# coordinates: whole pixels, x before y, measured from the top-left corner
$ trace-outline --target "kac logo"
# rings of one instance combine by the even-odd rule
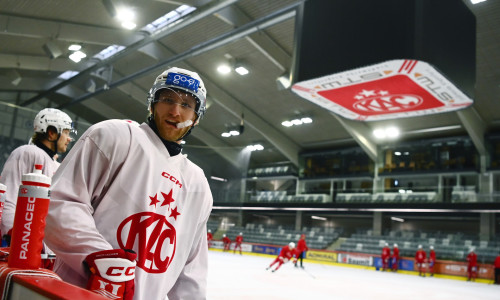
[[[356,110],[365,112],[382,113],[400,112],[408,110],[414,109],[423,103],[422,97],[415,95],[390,95],[386,96],[382,96],[366,98],[362,100],[358,101],[353,104],[353,108]]]
[[[137,266],[149,273],[162,273],[166,271],[174,258],[176,247],[176,231],[172,224],[170,224],[164,216],[153,212],[143,212],[131,216],[125,219],[118,228],[117,233],[117,238],[120,248],[125,249],[137,249]]]

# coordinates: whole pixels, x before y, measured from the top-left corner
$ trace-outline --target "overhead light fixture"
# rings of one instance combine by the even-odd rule
[[[487,1],[485,0],[471,0],[471,1],[472,4],[476,4]]]
[[[283,121],[281,124],[286,127],[290,127],[294,125],[298,125],[309,124],[313,122],[312,118],[308,117],[300,117],[298,118],[297,118],[290,120]]]
[[[137,24],[131,21],[123,21],[121,24],[122,27],[128,30],[132,30],[132,29],[136,28]]]
[[[397,138],[400,134],[400,132],[398,128],[394,127],[389,127],[385,128],[374,129],[373,134],[377,139],[393,139]]]
[[[249,145],[245,148],[248,149],[251,151],[261,151],[265,148],[260,144],[256,144],[254,145]]]
[[[217,67],[217,71],[222,74],[225,75],[230,73],[231,71],[231,70],[230,66],[226,64],[222,64]]]
[[[225,182],[227,182],[227,179],[214,176],[211,176],[211,179],[218,181]]]
[[[311,216],[312,219],[320,220],[325,221],[328,219],[324,217],[315,216]]]
[[[134,22],[135,18],[135,14],[132,9],[128,8],[122,8],[117,11],[116,17],[121,23],[122,27],[129,30],[133,29],[136,27],[136,23]]]
[[[240,75],[245,75],[249,74],[249,70],[243,66],[240,65],[240,66],[235,67],[235,72],[236,72]]]
[[[77,63],[81,61],[81,59],[85,58],[86,56],[86,54],[81,51],[76,51],[69,55],[69,57],[72,61],[77,62]]]
[[[78,44],[73,44],[69,46],[68,49],[68,50],[72,51],[76,51],[81,50],[82,46]]]
[[[404,222],[405,220],[401,218],[393,217],[391,217],[391,220],[399,222]]]

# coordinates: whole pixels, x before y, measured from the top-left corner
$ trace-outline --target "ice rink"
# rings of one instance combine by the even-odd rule
[[[482,283],[431,277],[422,277],[399,273],[384,272],[332,265],[317,264],[304,260],[305,269],[295,268],[291,262],[283,265],[276,273],[264,270],[276,257],[266,256],[241,255],[230,252],[209,251],[209,257],[208,300],[245,300],[249,299],[264,300],[319,300],[324,299],[347,300],[359,299],[408,300],[418,299],[433,300],[453,299],[476,300],[500,300],[500,285]]]

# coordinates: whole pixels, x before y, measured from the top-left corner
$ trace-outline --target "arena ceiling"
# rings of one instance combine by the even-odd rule
[[[0,104],[29,108],[41,104],[61,108],[74,116],[82,128],[99,121],[116,118],[142,122],[147,114],[146,96],[155,77],[169,66],[179,66],[199,72],[208,89],[208,110],[206,116],[187,140],[187,145],[211,148],[234,165],[238,164],[237,154],[248,145],[259,143],[266,149],[252,153],[252,163],[257,164],[287,161],[297,164],[299,151],[361,145],[373,159],[378,159],[376,151],[369,150],[382,144],[372,137],[372,129],[389,124],[399,126],[403,138],[410,140],[461,135],[470,135],[479,151],[484,153],[483,134],[500,129],[500,1],[490,0],[474,5],[468,0],[463,0],[475,16],[477,23],[475,103],[464,111],[386,121],[360,122],[343,119],[299,97],[289,89],[278,87],[277,78],[290,72],[293,62],[296,33],[296,9],[304,1],[290,0],[174,0],[88,0],[84,1],[72,0],[5,0],[0,2]],[[171,11],[178,10],[181,5],[187,5],[197,9],[160,30],[150,30],[145,27]],[[132,30],[123,29],[113,14],[123,5],[129,6],[135,11],[137,27]],[[243,63],[251,72],[243,77],[234,72],[223,76],[215,70],[221,62]],[[314,122],[301,126],[283,127],[281,122],[298,116],[310,116]],[[78,63],[69,59],[71,44],[79,44],[87,56]],[[232,128],[238,128],[243,119],[244,129],[242,135],[226,138],[220,134]],[[121,51],[107,58],[103,57],[103,50],[120,46]],[[66,71],[79,72],[68,80],[59,78]]]

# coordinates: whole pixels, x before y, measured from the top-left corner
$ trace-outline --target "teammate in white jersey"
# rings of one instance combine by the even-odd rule
[[[180,142],[200,120],[206,109],[206,92],[203,82],[197,73],[178,68],[170,68],[157,77],[148,95],[150,115],[147,122],[138,126],[122,120],[108,120],[91,126],[81,137],[61,165],[53,179],[50,208],[47,223],[45,241],[58,256],[54,270],[66,281],[84,287],[111,298],[117,296],[122,299],[205,299],[208,251],[206,235],[206,224],[212,208],[213,202],[208,182],[202,170],[181,153]]]
[[[47,176],[52,177],[60,164],[56,161],[57,153],[65,153],[71,140],[70,134],[73,130],[73,124],[71,118],[65,113],[57,109],[51,108],[42,109],[35,117],[34,122],[34,134],[28,145],[23,145],[13,150],[4,165],[0,179],[0,183],[7,185],[6,199],[1,222],[1,229],[2,235],[6,235],[12,229],[17,201],[18,188],[21,183],[22,174],[33,172],[35,163],[43,165],[42,173]]]

